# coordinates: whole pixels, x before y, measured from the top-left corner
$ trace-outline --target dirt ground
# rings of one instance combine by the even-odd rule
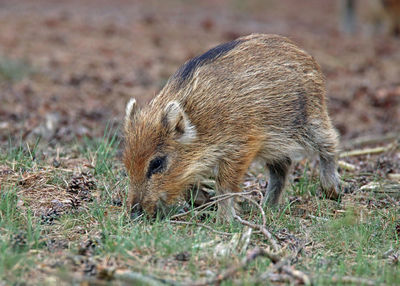
[[[185,1],[181,0],[158,1],[122,0],[76,0],[62,1],[40,0],[0,1],[0,151],[9,149],[14,145],[35,145],[39,137],[43,154],[57,154],[60,147],[78,145],[86,138],[101,138],[107,130],[117,130],[124,115],[125,106],[130,97],[135,97],[142,106],[153,98],[179,66],[189,59],[216,45],[250,33],[273,33],[288,36],[316,58],[326,76],[328,107],[333,123],[341,135],[341,150],[352,150],[367,147],[383,147],[374,155],[354,156],[343,155],[340,172],[350,186],[349,192],[370,185],[377,178],[399,181],[400,167],[399,138],[400,126],[400,39],[383,33],[372,33],[369,20],[360,17],[355,35],[342,34],[339,27],[338,1],[302,0],[254,0],[250,1],[226,0]],[[0,179],[18,185],[19,191],[29,199],[28,187],[40,191],[40,197],[48,197],[47,204],[58,199],[48,194],[50,189],[73,193],[74,200],[89,201],[87,194],[94,184],[85,172],[74,178],[70,170],[83,166],[92,172],[92,162],[80,153],[64,159],[61,172],[68,172],[70,182],[57,182],[57,160],[49,159],[47,168],[18,169],[7,162],[0,166]],[[292,180],[297,184],[305,173],[305,162],[295,166]],[[104,188],[117,189],[119,181],[127,180],[122,170],[112,186],[104,184]],[[396,183],[395,196],[386,205],[399,206],[398,187]],[[296,200],[298,205],[306,205],[308,210],[315,207],[305,198]],[[46,216],[40,218],[53,222],[52,209],[46,210]],[[84,193],[74,192],[71,185],[79,189],[84,185]],[[362,198],[363,208],[374,203]],[[353,197],[349,195],[343,202],[353,202]],[[80,226],[83,233],[91,231]],[[255,173],[252,179],[261,179]],[[346,169],[354,173],[346,175]],[[31,208],[36,201],[33,197]],[[300,206],[295,211],[303,211]]]
[[[335,125],[340,132],[343,140],[369,134],[381,134],[391,131],[400,131],[400,40],[384,35],[370,35],[365,28],[369,23],[359,22],[358,32],[351,36],[340,34],[336,1],[251,1],[220,0],[216,1],[85,1],[4,1],[0,2],[0,57],[23,62],[29,69],[29,74],[21,79],[1,83],[0,104],[0,140],[4,143],[10,138],[29,140],[39,135],[51,142],[66,142],[77,137],[102,135],[108,121],[120,123],[127,100],[133,95],[143,104],[149,101],[162,87],[170,75],[186,60],[222,42],[231,40],[239,36],[255,32],[282,34],[291,38],[315,57],[322,67],[327,81],[330,114]]]

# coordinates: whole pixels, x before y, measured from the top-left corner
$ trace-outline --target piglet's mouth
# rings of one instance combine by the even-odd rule
[[[172,215],[182,213],[188,211],[190,208],[189,204],[185,202],[183,202],[171,205],[167,205],[159,200],[154,210],[153,214],[149,214],[144,211],[142,207],[138,204],[133,205],[130,212],[130,216],[131,220],[136,221],[145,216],[150,219],[166,219]]]

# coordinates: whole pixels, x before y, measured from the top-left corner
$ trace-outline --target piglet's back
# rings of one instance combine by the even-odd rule
[[[171,77],[165,87],[150,105],[159,111],[172,100],[179,101],[191,121],[196,127],[199,135],[210,135],[236,133],[240,130],[244,130],[264,133],[275,128],[283,128],[293,131],[298,126],[304,125],[309,117],[326,117],[324,98],[324,80],[319,67],[311,56],[299,48],[287,38],[275,35],[253,34],[213,48],[202,55],[188,61]]]

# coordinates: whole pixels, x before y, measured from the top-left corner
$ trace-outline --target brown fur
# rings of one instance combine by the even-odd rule
[[[335,155],[337,143],[337,135],[332,126],[326,109],[324,79],[319,67],[312,57],[286,38],[275,35],[254,34],[237,39],[234,44],[229,44],[217,55],[211,51],[205,56],[187,63],[174,75],[149,105],[140,110],[134,104],[127,109],[125,128],[126,142],[124,161],[131,180],[131,186],[127,202],[129,208],[138,203],[148,214],[153,214],[159,204],[166,205],[173,204],[191,185],[208,176],[216,176],[217,193],[238,192],[245,173],[252,161],[258,158],[264,160],[270,171],[267,199],[270,204],[277,204],[292,160],[298,152],[317,153],[321,159],[321,184],[327,196],[337,198],[339,191],[339,180],[336,170]],[[150,161],[166,156],[165,167],[148,177]],[[219,205],[220,216],[229,220],[234,212],[231,200]]]

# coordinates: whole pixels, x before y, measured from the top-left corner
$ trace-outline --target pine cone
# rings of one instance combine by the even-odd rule
[[[96,185],[93,176],[90,174],[85,173],[87,172],[83,172],[77,175],[76,175],[72,178],[67,190],[70,193],[76,195],[75,197],[77,200],[88,201],[92,201],[92,197],[91,192],[92,190],[96,189]]]

